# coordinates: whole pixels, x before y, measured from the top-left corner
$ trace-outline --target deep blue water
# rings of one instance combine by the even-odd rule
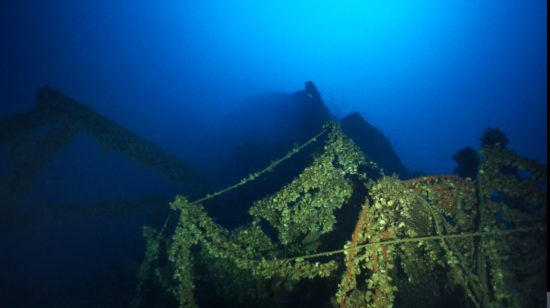
[[[508,135],[510,149],[546,164],[547,156],[547,2],[542,0],[434,1],[266,1],[61,1],[21,0],[0,6],[0,118],[23,112],[34,105],[36,90],[45,83],[84,103],[104,115],[212,176],[240,135],[232,123],[247,121],[252,128],[270,118],[272,105],[247,108],[248,98],[260,94],[301,91],[306,80],[314,81],[330,111],[339,118],[356,111],[386,135],[409,170],[420,170],[427,174],[452,173],[454,152],[468,145],[479,149],[479,138],[485,127],[498,127]],[[160,223],[141,209],[123,214],[60,221],[36,225],[28,223],[0,234],[0,301],[38,307],[93,306],[92,302],[115,306],[132,297],[134,270],[142,252],[141,225]],[[65,206],[155,195],[168,200],[179,190],[156,173],[131,163],[118,153],[105,153],[94,140],[79,134],[74,143],[62,149],[38,175],[19,205],[40,213],[40,207]],[[8,149],[0,143],[0,173],[10,170]]]

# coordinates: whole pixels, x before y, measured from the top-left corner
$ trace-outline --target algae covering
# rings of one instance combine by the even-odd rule
[[[427,307],[444,305],[474,307],[524,307],[544,306],[545,271],[539,270],[546,265],[546,166],[521,157],[499,145],[481,148],[482,160],[476,181],[453,176],[430,176],[403,181],[391,176],[372,178],[364,172],[373,166],[341,131],[337,124],[330,123],[321,133],[262,170],[226,189],[192,202],[180,195],[169,205],[180,218],[173,229],[167,221],[160,231],[144,226],[144,235],[147,245],[144,262],[140,269],[135,306],[157,303],[150,289],[164,289],[180,307],[196,307],[222,303],[226,306],[296,306],[308,303],[318,306],[366,307],[416,306]],[[323,142],[322,150],[302,172],[277,192],[253,203],[249,210],[250,222],[232,230],[226,229],[210,218],[201,203],[267,174],[281,163],[311,144]],[[330,249],[338,237],[338,213],[354,213],[355,227],[338,249]]]

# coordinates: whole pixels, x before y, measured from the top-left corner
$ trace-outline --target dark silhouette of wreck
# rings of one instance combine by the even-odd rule
[[[35,107],[23,113],[0,119],[0,144],[7,145],[11,152],[10,171],[0,176],[0,196],[5,219],[9,220],[4,226],[10,225],[9,221],[24,221],[24,217],[14,218],[18,212],[13,206],[17,200],[28,188],[36,176],[62,148],[73,142],[77,133],[83,133],[99,141],[103,149],[120,153],[129,160],[151,169],[179,187],[179,192],[192,198],[203,195],[217,185],[192,166],[81,103],[48,86],[38,89]],[[280,93],[256,96],[251,101],[268,102],[273,109],[263,116],[262,127],[256,122],[248,129],[257,133],[254,137],[242,139],[239,145],[235,147],[228,161],[224,161],[219,172],[220,178],[226,177],[226,182],[218,181],[223,184],[257,170],[285,153],[295,145],[303,142],[320,131],[325,123],[336,120],[326,107],[314,83],[307,80],[303,90],[292,93]],[[394,174],[406,179],[410,174],[397,156],[388,139],[376,128],[363,119],[358,113],[352,113],[341,120],[343,130],[363,151],[369,159],[375,162],[388,174]],[[254,200],[261,196],[276,190],[300,171],[309,161],[309,152],[279,170],[268,180],[253,185],[239,192],[238,200]],[[247,104],[247,113],[253,116],[265,111],[265,104]],[[144,206],[143,200],[126,200],[125,205],[132,204]],[[234,211],[235,217],[229,220],[236,223],[245,208],[240,211]],[[72,216],[64,211],[57,216]],[[114,207],[111,202],[103,207]],[[23,215],[28,221],[30,215]],[[276,136],[266,136],[275,132]]]

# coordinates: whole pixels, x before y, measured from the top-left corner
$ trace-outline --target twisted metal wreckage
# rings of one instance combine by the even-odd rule
[[[242,305],[274,304],[282,307],[288,304],[292,293],[303,286],[302,280],[325,279],[333,284],[338,276],[342,278],[335,284],[332,304],[342,307],[387,307],[397,303],[404,305],[433,306],[445,295],[462,296],[461,305],[477,307],[543,305],[545,276],[538,271],[546,262],[546,246],[539,243],[545,236],[545,222],[527,214],[517,206],[539,208],[539,217],[546,217],[546,168],[499,146],[482,148],[483,159],[476,182],[453,176],[431,176],[402,181],[392,176],[384,176],[374,182],[368,182],[368,175],[361,171],[368,163],[355,145],[342,133],[337,124],[332,123],[319,135],[260,172],[251,175],[234,186],[243,185],[269,172],[283,160],[289,159],[309,143],[324,142],[324,151],[314,158],[311,165],[277,193],[255,202],[249,210],[253,220],[240,228],[228,230],[217,224],[206,213],[201,203],[218,195],[212,194],[193,202],[180,195],[170,205],[181,217],[171,237],[165,238],[166,228],[156,231],[148,226],[143,229],[147,244],[146,256],[140,272],[142,282],[150,273],[174,294],[182,307],[197,306],[199,302],[194,295],[197,267],[205,268],[216,289],[227,301]],[[351,205],[354,190],[361,186],[366,189],[357,222],[348,242],[340,249],[320,252],[316,243],[335,230],[335,212]],[[529,173],[521,178],[502,171],[504,166]],[[266,225],[275,230],[276,237],[267,233]]]
[[[146,241],[145,259],[139,269],[136,307],[153,301],[152,289],[163,289],[172,294],[180,307],[192,307],[207,303],[212,296],[230,305],[251,306],[284,306],[311,301],[320,304],[344,307],[436,306],[451,298],[457,306],[486,307],[543,306],[546,277],[540,270],[546,264],[546,220],[546,166],[524,158],[501,146],[485,146],[480,150],[482,158],[476,180],[446,175],[421,177],[403,181],[393,176],[372,177],[367,171],[375,167],[342,132],[337,123],[328,123],[320,133],[262,170],[252,174],[230,187],[191,201],[181,194],[169,206],[179,218],[174,227],[169,215],[160,231],[146,226],[142,231]],[[55,129],[36,148],[43,153],[40,160],[19,168],[18,174],[31,175],[58,149],[69,142],[76,131],[83,131],[98,137],[104,146],[125,153],[136,161],[152,166],[165,175],[189,183],[202,183],[198,173],[152,145],[59,93],[50,89],[41,89],[36,109],[24,115],[24,123],[13,117],[0,123],[3,128],[0,141],[17,146],[22,138],[46,123],[59,122],[63,125]],[[202,204],[216,201],[216,197],[263,177],[304,149],[315,145],[320,149],[312,158],[312,163],[276,193],[254,202],[249,209],[250,222],[231,230],[219,225],[207,213]],[[341,247],[327,250],[338,231],[338,213],[348,209],[355,213],[355,227]],[[187,195],[196,198],[198,189],[188,186]],[[15,181],[15,174],[10,180],[22,187],[25,181]],[[320,288],[333,294],[315,293]],[[6,127],[17,134],[6,135]]]
[[[162,175],[186,194],[193,196],[201,195],[207,181],[198,171],[157,146],[82,104],[45,85],[37,92],[36,103],[32,108],[20,114],[0,119],[0,146],[5,146],[10,152],[10,169],[0,176],[0,200],[2,200],[2,228],[14,222],[18,225],[39,223],[43,219],[51,216],[55,219],[97,215],[98,211],[112,213],[117,210],[119,214],[129,209],[149,207],[160,199],[156,197],[123,200],[123,202],[103,202],[91,205],[89,213],[82,213],[83,207],[75,211],[75,207],[53,208],[48,215],[39,216],[26,214],[25,209],[15,208],[18,201],[29,188],[37,175],[53,158],[55,154],[74,141],[79,133],[95,138],[104,150],[120,153],[128,159],[140,165],[145,166]]]

